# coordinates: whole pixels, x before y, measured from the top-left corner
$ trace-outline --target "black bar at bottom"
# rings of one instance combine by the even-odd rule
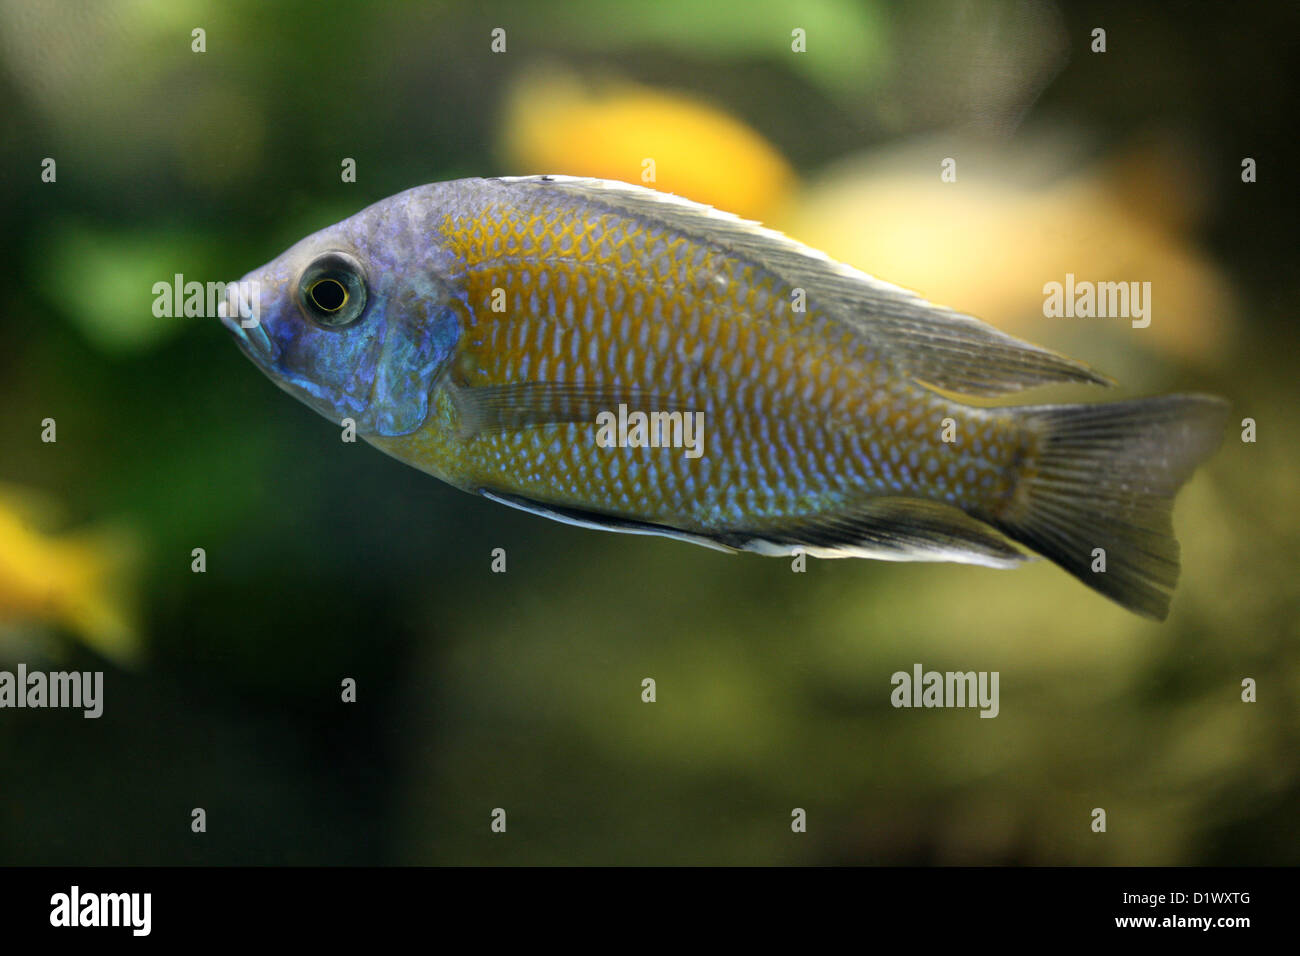
[[[539,872],[525,869],[343,868],[0,868],[0,913],[6,941],[61,937],[92,945],[112,937],[207,943],[276,940],[338,942],[350,938],[374,940],[413,933],[433,944],[454,926],[489,934],[494,941],[512,928],[539,943],[552,933],[575,940],[602,927],[666,941],[664,933],[704,925],[733,937],[765,933],[783,924],[818,936],[842,928],[861,940],[890,938],[899,933],[919,941],[1044,939],[1056,936],[1152,939],[1200,937],[1228,943],[1260,930],[1279,932],[1287,925],[1295,873],[1288,869],[1141,868],[705,870],[555,869]]]

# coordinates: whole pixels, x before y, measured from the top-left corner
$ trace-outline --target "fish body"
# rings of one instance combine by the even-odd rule
[[[336,422],[351,418],[368,442],[456,487],[565,521],[623,531],[669,535],[725,549],[903,560],[954,560],[1006,568],[1027,558],[1016,542],[1050,558],[1091,586],[1147,616],[1164,617],[1179,564],[1168,516],[1175,491],[1220,438],[1225,405],[1209,396],[1176,396],[1106,405],[975,407],[959,396],[994,396],[1048,383],[1108,381],[1082,364],[1019,340],[836,262],[777,233],[685,200],[622,183],[553,177],[442,182],[401,193],[303,241],[246,279],[260,288],[256,323],[225,319],[248,355],[281,386]],[[1093,572],[1097,547],[1110,552],[1108,573]]]

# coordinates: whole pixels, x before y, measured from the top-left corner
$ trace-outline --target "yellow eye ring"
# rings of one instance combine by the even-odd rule
[[[335,313],[342,309],[346,306],[349,297],[347,289],[343,284],[336,279],[329,277],[322,277],[312,284],[308,291],[309,296],[315,306],[325,313]]]

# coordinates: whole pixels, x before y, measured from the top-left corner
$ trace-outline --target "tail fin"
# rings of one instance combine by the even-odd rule
[[[1031,433],[1038,436],[1037,450],[1030,453],[1011,501],[994,523],[1017,541],[1048,558],[1092,588],[1141,615],[1160,620],[1166,618],[1179,571],[1179,547],[1170,522],[1174,496],[1193,471],[1219,444],[1226,421],[1227,403],[1213,396],[1190,394],[1094,405],[1029,406],[1016,409]],[[1095,552],[1104,549],[1104,572]]]
[[[62,543],[61,559],[64,570],[66,593],[60,608],[62,620],[85,644],[123,667],[131,667],[139,663],[142,651],[136,610],[136,584],[141,556],[140,538],[125,525],[107,525],[70,537]]]

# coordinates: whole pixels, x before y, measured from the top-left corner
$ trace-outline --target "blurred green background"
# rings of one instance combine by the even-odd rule
[[[1295,214],[1288,162],[1297,80],[1294,3],[1160,5],[1136,14],[1129,4],[758,2],[346,4],[204,0],[34,4],[0,0],[4,297],[0,384],[0,665],[105,671],[105,713],[0,710],[0,863],[195,863],[921,863],[1214,864],[1300,862],[1300,693],[1297,471]],[[1220,393],[1258,424],[1258,442],[1244,444],[1236,427],[1178,501],[1185,570],[1169,621],[1160,626],[1122,612],[1045,562],[1018,571],[819,561],[795,575],[788,563],[566,527],[470,498],[340,434],[261,377],[214,320],[154,318],[155,281],[235,279],[301,237],[410,185],[471,175],[578,173],[639,181],[644,157],[656,158],[658,186],[762,219],[867,270],[1097,366],[1123,382],[1114,398],[1184,388]],[[929,670],[999,670],[1002,714],[892,709],[890,675],[919,661]],[[1042,284],[1078,277],[1153,282],[1153,326],[1042,317]],[[939,183],[942,158],[957,158],[958,182]],[[508,574],[490,573],[490,551],[507,550]],[[790,832],[792,808],[808,811],[808,833]],[[1242,157],[1258,161],[1258,183],[1241,182]],[[207,810],[207,833],[190,832],[191,808]],[[508,833],[489,832],[495,807],[508,811]],[[1108,832],[1090,831],[1092,808],[1107,809]],[[1245,677],[1258,681],[1258,703],[1240,702]],[[642,678],[657,680],[657,703],[641,702]],[[346,677],[358,681],[357,703],[339,701]],[[1096,26],[1107,29],[1107,52],[1089,51]],[[340,181],[343,158],[357,160],[357,182]],[[191,573],[191,549],[202,547],[208,570]],[[807,53],[792,52],[792,29],[806,30]],[[57,443],[40,440],[45,418],[57,422]],[[1028,400],[1101,397],[1069,390]]]

